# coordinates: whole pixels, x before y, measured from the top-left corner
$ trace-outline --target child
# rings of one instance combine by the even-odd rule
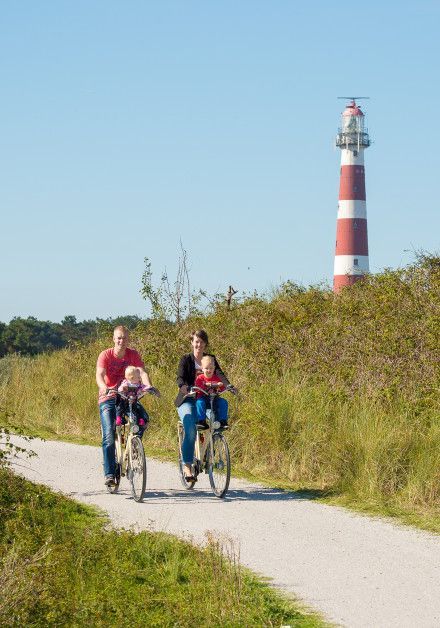
[[[215,388],[220,392],[226,389],[220,378],[215,373],[215,365],[214,358],[209,355],[204,355],[201,360],[202,374],[198,375],[195,381],[195,386],[208,391],[213,383],[221,385]],[[216,415],[216,419],[223,425],[227,425],[228,415],[228,403],[225,398],[217,397],[214,402],[214,410]],[[199,391],[197,391],[196,400],[196,407],[198,423],[206,426],[206,417],[208,397]]]
[[[118,388],[118,392],[126,394],[130,391],[136,393],[136,399],[148,388],[142,384],[139,368],[133,366],[128,366],[125,370],[125,378]],[[138,401],[132,406],[140,428],[143,427],[149,419],[148,415],[142,405]],[[122,425],[124,415],[128,409],[128,401],[119,397],[119,402],[116,407],[116,425]]]

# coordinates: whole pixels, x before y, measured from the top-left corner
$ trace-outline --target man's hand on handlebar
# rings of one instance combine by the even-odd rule
[[[152,386],[143,386],[143,391],[144,391],[157,397],[159,397],[161,396],[160,391],[156,388]]]
[[[118,392],[116,388],[100,387],[99,388],[99,397],[106,396],[107,396],[112,393],[116,393]]]

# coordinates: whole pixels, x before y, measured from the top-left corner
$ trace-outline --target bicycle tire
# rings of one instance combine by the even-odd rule
[[[116,457],[115,465],[115,484],[107,487],[108,492],[113,494],[118,492],[121,478],[121,466],[120,462],[122,458],[122,441],[121,434],[120,430],[116,430],[115,437],[115,459]]]
[[[226,439],[222,433],[215,432],[212,438],[212,451],[210,446],[206,456],[209,462],[208,473],[211,487],[216,497],[223,498],[226,494],[229,487],[231,469],[229,449]]]
[[[132,495],[135,501],[140,502],[143,500],[145,491],[147,471],[145,453],[141,439],[137,436],[133,436],[130,441],[129,464],[128,474],[131,487]]]
[[[184,428],[183,430],[183,426],[180,422],[178,425],[178,454],[179,474],[181,482],[183,486],[186,490],[190,490],[194,488],[196,480],[188,481],[185,476],[184,471],[184,467],[182,457],[181,449],[183,438]]]

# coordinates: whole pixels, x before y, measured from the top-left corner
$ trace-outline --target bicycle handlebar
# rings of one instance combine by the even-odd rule
[[[156,388],[152,387],[145,389],[143,389],[140,395],[137,392],[138,389],[132,391],[132,394],[136,396],[136,400],[140,400],[145,394],[150,394],[156,396],[160,396],[159,392]],[[122,392],[115,388],[107,388],[107,394],[112,393],[117,393],[123,398],[127,400],[129,396],[130,392],[129,390],[124,392]]]
[[[198,391],[206,395],[206,396],[210,396],[212,394],[219,396],[226,392],[231,392],[226,389],[222,390],[223,391],[217,390],[215,390],[217,389],[224,384],[217,383],[213,383],[210,387],[211,391],[209,392],[197,386],[194,386],[190,387],[190,391],[185,395],[185,399],[187,397],[194,397],[197,391]]]

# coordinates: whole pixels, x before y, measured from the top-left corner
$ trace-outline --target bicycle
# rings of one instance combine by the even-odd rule
[[[126,393],[118,392],[119,396],[128,402],[128,408],[123,418],[125,422],[120,425],[115,425],[115,484],[107,487],[109,493],[116,493],[119,488],[121,477],[126,476],[130,483],[132,495],[135,501],[142,502],[144,495],[146,485],[147,471],[146,459],[142,440],[139,436],[139,427],[136,415],[134,409],[135,404],[147,393],[156,395],[157,391],[153,387],[146,390],[140,395],[137,394],[137,389],[130,390],[130,387]],[[112,388],[107,392],[117,392]]]
[[[178,421],[179,468],[181,481],[185,489],[190,490],[194,488],[198,475],[204,471],[208,474],[211,487],[216,497],[223,498],[226,494],[229,487],[231,468],[229,449],[224,431],[228,429],[227,425],[223,426],[215,417],[214,403],[216,398],[226,391],[219,391],[220,384],[212,383],[208,392],[194,385],[186,397],[195,397],[197,391],[201,392],[209,398],[210,404],[210,416],[206,419],[207,426],[197,425],[197,429],[195,445],[195,454],[192,479],[188,480],[185,476],[182,455],[182,445],[184,434],[183,422]]]

